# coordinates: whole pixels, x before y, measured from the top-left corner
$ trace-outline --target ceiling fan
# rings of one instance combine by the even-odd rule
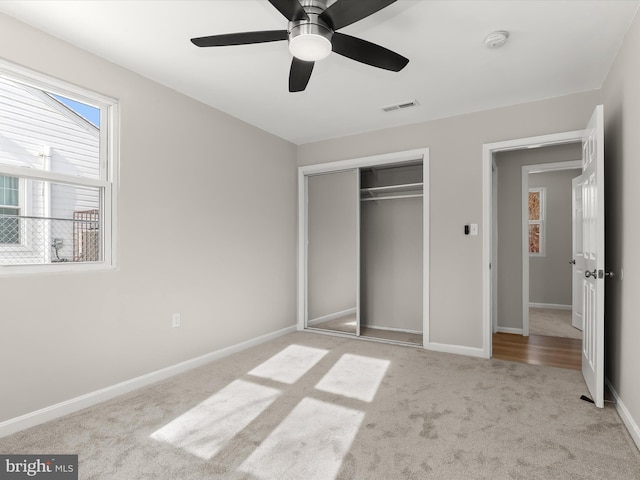
[[[289,92],[297,92],[305,90],[310,78],[315,62],[328,56],[332,51],[356,61],[380,68],[396,72],[402,70],[410,60],[377,44],[335,31],[371,15],[395,2],[397,0],[337,0],[327,7],[329,0],[268,0],[289,21],[287,30],[256,31],[226,34],[192,38],[191,42],[199,47],[225,46],[249,44],[288,40],[289,49],[293,56],[289,78]]]

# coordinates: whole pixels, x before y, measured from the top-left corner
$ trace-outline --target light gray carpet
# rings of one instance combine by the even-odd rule
[[[554,309],[536,308],[529,308],[529,333],[535,335],[540,335],[578,339],[582,339],[582,332],[572,326],[572,312],[568,310]]]
[[[80,478],[129,480],[166,479],[246,479],[250,480],[373,479],[640,479],[640,454],[612,405],[600,410],[578,398],[587,392],[579,371],[486,360],[300,331],[130,394],[0,440],[0,453],[78,453]]]

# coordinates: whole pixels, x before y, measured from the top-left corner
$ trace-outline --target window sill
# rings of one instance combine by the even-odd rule
[[[61,263],[41,264],[19,265],[0,265],[0,276],[23,275],[33,274],[62,273],[76,273],[115,270],[117,269],[116,265],[103,262],[89,262],[83,263],[59,262]]]

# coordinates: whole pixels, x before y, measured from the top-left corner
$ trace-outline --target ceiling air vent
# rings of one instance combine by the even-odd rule
[[[384,112],[388,112],[409,108],[414,107],[419,105],[416,99],[411,101],[402,103],[385,107],[381,108]]]

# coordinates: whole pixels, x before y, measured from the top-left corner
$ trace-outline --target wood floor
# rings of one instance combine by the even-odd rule
[[[581,355],[582,341],[578,339],[533,335],[526,336],[504,333],[494,333],[492,354],[493,358],[530,364],[551,366],[570,369],[581,370]]]

